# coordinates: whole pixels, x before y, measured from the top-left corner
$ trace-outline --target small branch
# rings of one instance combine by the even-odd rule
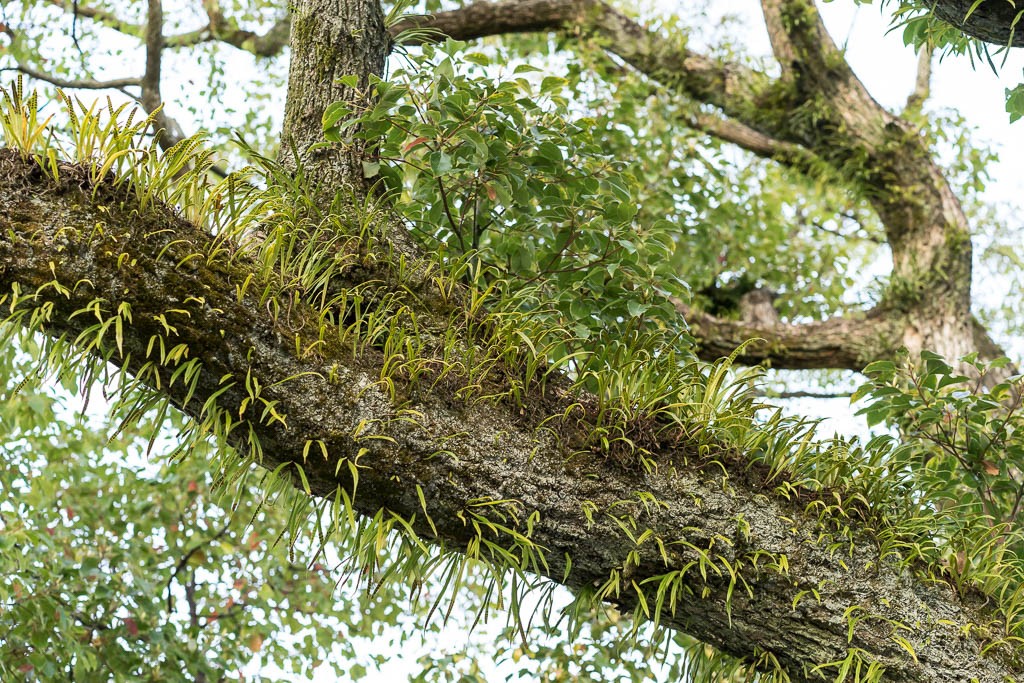
[[[83,89],[88,90],[111,89],[120,90],[127,87],[137,87],[143,85],[140,78],[124,78],[101,81],[90,78],[78,79],[69,79],[51,75],[23,64],[18,64],[17,66],[0,69],[0,71],[17,71],[30,77],[64,89]]]
[[[699,113],[686,119],[689,126],[746,150],[760,157],[769,159],[807,173],[822,165],[821,161],[814,153],[799,145],[780,140],[736,120],[710,114]]]
[[[758,395],[762,397],[777,399],[796,399],[801,398],[828,399],[851,398],[852,392],[825,392],[803,391],[785,391],[781,392],[763,391],[758,391]]]
[[[225,15],[218,0],[203,0],[202,4],[210,22],[202,29],[169,37],[165,41],[166,46],[175,48],[186,47],[206,42],[218,41],[251,53],[259,57],[271,57],[280,54],[288,44],[291,24],[290,15],[287,13],[279,19],[263,34],[241,29]]]
[[[835,228],[831,228],[817,221],[812,221],[808,220],[803,211],[798,210],[796,213],[796,222],[801,227],[810,228],[836,236],[848,240],[862,240],[881,245],[886,243],[884,238],[870,234],[861,224],[859,219],[854,215],[847,213],[843,213],[837,214],[837,218],[844,219],[856,225],[858,230],[864,234],[847,233]]]
[[[166,589],[168,594],[167,601],[167,608],[169,612],[173,609],[173,604],[171,592],[171,585],[176,578],[185,567],[193,556],[203,548],[223,537],[230,528],[230,519],[217,533],[210,537],[201,541],[187,551],[179,560],[172,572],[166,583]]]
[[[905,109],[905,113],[919,112],[930,95],[933,49],[932,45],[924,45],[919,52],[914,89],[908,97]]]
[[[148,0],[147,21],[145,35],[146,58],[145,65],[145,72],[141,82],[142,93],[141,102],[147,113],[154,113],[162,103],[160,89],[163,42],[163,16],[161,0]],[[158,124],[163,117],[162,113],[158,115]]]

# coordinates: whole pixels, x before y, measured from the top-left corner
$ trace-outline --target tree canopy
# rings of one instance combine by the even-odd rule
[[[381,5],[378,0],[205,1],[165,11],[161,2],[22,0],[0,9],[0,69],[18,74],[3,92],[0,158],[0,387],[0,568],[0,674],[7,680],[210,680],[331,670],[358,679],[450,619],[495,632],[467,651],[423,652],[417,675],[431,680],[486,679],[495,662],[533,678],[813,681],[1017,681],[1024,675],[1024,486],[1021,377],[997,340],[1013,338],[1023,323],[1011,304],[986,311],[971,293],[978,267],[999,269],[1012,294],[1019,275],[1011,233],[980,199],[991,154],[975,145],[957,114],[928,109],[933,50],[981,49],[962,35],[1014,42],[999,3],[891,3],[920,59],[916,84],[900,112],[881,107],[854,73],[811,0],[762,0],[772,57],[748,54],[705,9],[686,16],[592,0],[539,0]],[[794,418],[769,399],[807,391],[807,384],[848,386],[877,435],[866,441],[819,436],[812,416]]]

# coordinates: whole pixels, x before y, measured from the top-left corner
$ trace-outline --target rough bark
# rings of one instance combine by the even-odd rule
[[[966,34],[987,42],[1003,46],[1019,47],[1024,45],[1024,36],[1019,29],[1018,23],[1021,17],[1021,9],[1010,0],[983,0],[979,3],[974,0],[933,0],[931,3],[935,16],[954,26]]]
[[[362,166],[364,146],[357,141],[341,144],[324,145],[322,116],[327,106],[338,101],[358,112],[369,105],[369,76],[383,74],[385,60],[390,49],[390,40],[385,28],[379,1],[359,1],[315,0],[297,3],[293,9],[291,27],[291,56],[281,158],[286,163],[300,162],[308,179],[314,182],[325,206],[329,207],[335,194],[363,196],[366,190]],[[354,87],[339,82],[344,76],[355,76],[358,84]]]
[[[271,314],[254,289],[239,297],[236,287],[251,274],[243,263],[184,257],[212,251],[210,237],[166,210],[138,211],[136,198],[109,187],[94,192],[75,169],[64,165],[59,185],[46,179],[36,164],[0,150],[0,288],[10,308],[14,291],[20,292],[15,310],[52,308],[45,332],[73,338],[95,322],[95,315],[71,315],[100,301],[105,315],[129,303],[133,322],[125,327],[120,353],[107,343],[112,361],[138,371],[154,338],[186,345],[203,366],[192,398],[185,402],[186,386],[169,381],[173,366],[161,369],[161,386],[185,412],[198,417],[206,400],[218,390],[217,405],[252,428],[262,447],[262,467],[300,462],[313,495],[332,495],[338,486],[354,490],[345,459],[361,464],[354,505],[369,516],[383,509],[408,519],[421,535],[436,534],[452,548],[464,548],[476,534],[465,518],[482,501],[501,501],[509,524],[526,533],[525,520],[536,513],[530,539],[545,550],[547,564],[538,569],[576,590],[599,585],[616,571],[625,579],[614,601],[627,611],[637,604],[632,585],[683,567],[698,557],[691,548],[709,548],[740,570],[751,594],[739,585],[728,599],[729,578],[723,563],[704,580],[694,568],[687,574],[678,610],[663,612],[661,621],[752,662],[767,651],[779,660],[795,682],[817,680],[806,667],[839,660],[854,646],[886,668],[887,681],[1011,681],[1022,675],[997,651],[980,657],[985,642],[965,623],[989,623],[980,606],[883,558],[866,528],[838,555],[828,548],[830,533],[806,498],[779,496],[760,471],[749,467],[742,453],[719,449],[697,454],[694,439],[678,438],[655,448],[656,472],[630,468],[585,440],[592,426],[582,412],[560,421],[567,405],[590,400],[553,391],[527,396],[525,405],[463,400],[439,385],[393,401],[381,384],[380,357],[371,352],[359,357],[330,339],[314,353],[297,357],[295,337],[317,323],[315,313],[297,304],[285,320]],[[243,378],[255,376],[285,421],[261,422],[247,404]],[[669,549],[664,560],[652,539],[638,547],[614,522],[614,516],[650,531]],[[849,641],[846,609],[855,607],[872,616],[858,622]],[[379,273],[362,272],[338,286],[387,281]],[[915,650],[915,658],[892,639],[895,622]],[[329,454],[303,457],[304,445],[319,439]],[[780,572],[763,559],[785,556],[789,568]],[[232,432],[236,445],[245,449],[244,426]],[[174,309],[171,332],[158,321]],[[652,507],[640,501],[648,494],[661,502]],[[566,559],[572,557],[572,571],[565,577]]]

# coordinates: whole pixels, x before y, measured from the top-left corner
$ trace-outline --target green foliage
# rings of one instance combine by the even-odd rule
[[[919,461],[923,466],[915,468],[919,490],[925,491],[937,507],[956,506],[964,519],[986,519],[993,529],[1005,528],[1011,539],[1024,502],[1024,478],[1020,475],[1024,458],[1024,419],[1020,414],[1024,381],[1018,378],[988,387],[985,382],[986,374],[1009,363],[1008,359],[985,365],[970,357],[964,360],[963,370],[958,372],[935,354],[923,353],[921,363],[882,361],[874,362],[865,370],[873,380],[861,388],[856,395],[872,398],[871,404],[862,410],[869,424],[890,423],[899,429],[907,445],[900,453],[908,462]]]
[[[30,336],[17,337],[18,345],[5,344],[1,356],[0,447],[0,571],[6,578],[0,592],[0,678],[7,680],[51,680],[71,676],[78,680],[195,680],[197,676],[219,677],[257,660],[299,673],[311,673],[313,662],[324,661],[340,675],[357,657],[357,638],[371,636],[374,620],[388,620],[377,598],[352,592],[338,593],[325,559],[297,562],[278,538],[287,529],[287,510],[264,499],[257,487],[245,486],[228,506],[205,462],[210,446],[198,442],[183,461],[161,456],[185,424],[172,413],[150,412],[137,421],[120,410],[104,417],[105,409],[79,413],[77,377],[64,373],[59,397],[36,390],[37,367],[32,357],[42,351]],[[364,609],[368,621],[351,618]]]
[[[567,81],[522,65],[496,78],[466,73],[493,71],[491,57],[481,53],[462,54],[465,44],[450,42],[438,48],[424,46],[421,55],[407,56],[408,68],[393,71],[388,82],[376,83],[377,105],[354,119],[340,104],[324,113],[328,139],[340,139],[352,126],[359,137],[378,142],[377,161],[365,167],[368,178],[383,176],[384,184],[400,195],[396,203],[425,245],[457,255],[471,255],[474,276],[489,281],[504,279],[497,294],[530,286],[583,338],[622,326],[624,320],[671,317],[670,296],[685,296],[685,286],[674,272],[674,226],[665,220],[638,225],[637,178],[602,147],[592,119],[568,116]]]
[[[819,317],[843,308],[842,296],[850,284],[842,269],[870,257],[870,247],[854,256],[843,247],[842,232],[862,230],[869,235],[878,228],[859,205],[826,178],[804,180],[757,161],[737,165],[715,142],[696,135],[683,124],[692,113],[685,104],[648,106],[649,84],[601,60],[579,63],[580,56],[558,77],[515,62],[514,52],[467,53],[465,44],[450,41],[405,54],[406,68],[395,69],[386,81],[375,85],[379,103],[367,112],[349,112],[340,102],[324,114],[328,138],[360,137],[379,142],[378,158],[364,170],[396,194],[396,206],[429,249],[472,258],[474,275],[497,285],[496,295],[530,285],[580,339],[593,337],[592,349],[633,326],[650,331],[679,329],[679,318],[672,301],[691,300],[690,286],[698,290],[697,303],[704,304],[703,291],[741,276],[778,290],[783,312]],[[761,255],[754,263],[747,257],[753,250]],[[591,75],[595,70],[616,83]]]
[[[334,573],[364,576],[380,597],[407,586],[436,586],[435,595],[422,603],[428,624],[441,607],[447,620],[457,597],[468,589],[483,596],[478,608],[484,615],[493,607],[510,609],[518,633],[525,628],[519,606],[546,560],[528,536],[535,519],[521,520],[506,513],[505,501],[478,501],[463,513],[479,536],[460,553],[430,549],[412,534],[408,521],[382,512],[372,519],[355,519],[350,502],[356,488],[315,503],[276,471],[261,481],[258,495],[249,490],[251,465],[263,459],[255,425],[283,420],[252,375],[221,378],[222,391],[241,382],[249,395],[236,418],[217,405],[217,393],[206,401],[197,420],[181,422],[160,392],[162,367],[172,368],[170,383],[184,383],[186,405],[204,369],[174,337],[176,319],[189,316],[188,302],[157,317],[166,334],[153,337],[137,375],[108,370],[102,359],[125,361],[124,331],[134,323],[131,307],[96,298],[75,314],[97,319],[75,339],[22,337],[46,322],[53,309],[45,306],[27,319],[22,307],[36,292],[3,299],[13,313],[4,328],[8,351],[28,350],[29,369],[12,370],[10,377],[26,376],[8,395],[15,400],[42,378],[65,377],[68,391],[85,391],[99,378],[112,398],[107,419],[90,438],[112,448],[145,443],[147,454],[159,440],[156,431],[169,417],[180,441],[167,458],[175,466],[167,472],[188,477],[206,473],[202,491],[219,496],[190,513],[208,539],[177,547],[179,559],[168,559],[162,580],[202,602],[202,612],[187,611],[187,626],[215,636],[210,624],[221,624],[219,599],[232,610],[240,601],[215,570],[238,564],[231,553],[244,552],[254,533],[288,539],[288,547],[272,548],[293,572],[296,552],[314,559],[335,554]],[[112,106],[105,112],[66,100],[70,127],[50,144],[67,144],[80,166],[43,166],[53,179],[84,170],[85,187],[107,183],[133,191],[142,212],[172,200],[219,236],[209,253],[175,255],[178,264],[255,260],[257,275],[238,284],[238,298],[257,296],[261,305],[278,311],[285,301],[316,305],[323,313],[321,333],[333,329],[334,315],[351,322],[338,339],[358,356],[375,344],[403,364],[384,363],[386,386],[421,381],[411,366],[438,362],[421,356],[418,340],[395,321],[416,315],[400,298],[388,303],[372,291],[343,291],[328,298],[330,276],[365,260],[375,240],[373,207],[365,218],[320,215],[284,172],[264,160],[264,170],[235,174],[212,186],[206,179],[207,156],[193,139],[163,154],[140,142],[152,120],[120,123],[121,109]],[[439,370],[423,377],[434,382],[451,371],[464,385],[463,400],[515,399],[534,379],[504,377],[502,394],[486,394],[496,383],[484,380],[491,368],[527,366],[541,378],[574,362],[584,382],[605,382],[595,369],[610,362],[600,353],[548,358],[552,344],[564,347],[572,338],[523,308],[531,294],[497,305],[491,290],[470,287],[465,294],[473,302],[451,328],[467,328],[482,344],[448,346]],[[658,351],[659,337],[637,332],[609,357],[646,373],[648,383],[632,386],[624,374],[600,388],[602,404],[596,417],[635,460],[646,451],[619,422],[625,419],[643,420],[665,400],[672,399],[665,415],[707,431],[735,418],[738,425],[749,420],[749,409],[729,419],[728,364],[711,372],[705,384],[702,367]],[[272,621],[246,640],[216,640],[225,650],[220,664],[205,664],[199,636],[173,655],[195,670],[212,673],[237,667],[258,649],[271,661],[284,662],[283,652],[262,644],[282,625]],[[153,566],[139,558],[176,523],[159,517],[147,520],[152,529],[140,537],[119,530],[110,543],[139,576],[124,581],[125,593]],[[122,612],[100,605],[93,609],[130,629],[184,629],[175,610],[150,594],[150,603]],[[184,514],[192,509],[152,505],[132,487],[148,486],[142,476],[129,477],[118,470],[106,474],[111,500],[139,502],[141,509],[114,510],[124,520],[155,511]],[[114,640],[108,666],[111,676],[133,675],[166,665],[160,650],[133,650]],[[16,136],[26,129],[35,99],[11,96],[6,116]],[[81,652],[50,664],[56,670],[93,671],[97,661],[89,639]],[[49,641],[27,646],[16,640],[9,643],[20,659],[33,655],[41,668],[49,658]],[[447,281],[466,269],[464,260],[438,264],[439,289],[452,291]],[[211,558],[211,575],[196,579],[198,560],[180,565],[180,554],[196,557]],[[246,433],[250,451],[235,454],[226,444],[232,431]],[[68,586],[91,595],[90,578],[66,575]],[[41,158],[52,159],[38,134],[28,146]],[[76,488],[76,505],[102,492]],[[188,494],[200,492],[200,479],[189,479],[182,485]],[[310,659],[318,659],[325,642],[311,641]],[[255,221],[266,237],[258,242],[249,235]],[[361,425],[354,438],[379,438]],[[276,605],[280,598],[266,589],[261,598]],[[256,603],[250,616],[270,611],[270,606]],[[4,560],[23,572],[16,552]],[[89,470],[89,463],[68,458],[69,464]],[[31,493],[14,486],[10,490],[32,501]],[[226,546],[231,533],[242,550]],[[330,627],[313,623],[320,638]],[[483,314],[482,305],[490,299],[495,309]],[[63,491],[47,488],[46,494],[59,499]],[[359,457],[346,463],[357,475]],[[96,524],[113,512],[99,509]],[[318,605],[324,620],[335,613]],[[361,307],[363,298],[375,301],[373,307]],[[67,292],[58,280],[47,285]],[[60,628],[38,625],[47,634]],[[215,543],[222,555],[204,547]],[[310,442],[307,452],[324,447]]]
[[[962,591],[978,588],[996,601],[1005,617],[1002,642],[1018,648],[1024,641],[1024,619],[1020,616],[1024,598],[1024,540],[1020,522],[1024,496],[1024,429],[1020,412],[1024,379],[1018,376],[993,386],[985,380],[988,373],[1007,364],[1006,359],[986,364],[969,355],[956,369],[937,356],[924,351],[920,363],[884,361],[873,362],[866,371],[872,379],[854,395],[871,399],[862,410],[870,425],[885,422],[899,430],[904,445],[889,454],[887,466],[896,471],[903,470],[917,512],[906,516],[908,529],[918,525],[914,517],[928,516],[928,524],[920,530],[913,550]]]

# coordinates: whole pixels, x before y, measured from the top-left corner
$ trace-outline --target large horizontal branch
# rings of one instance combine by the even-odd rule
[[[198,420],[211,400],[237,424],[229,438],[243,450],[258,439],[264,467],[300,465],[313,495],[332,496],[339,486],[351,492],[356,510],[370,516],[381,510],[403,517],[423,536],[437,535],[450,548],[465,548],[479,537],[468,517],[504,512],[507,521],[546,552],[540,571],[574,589],[594,588],[619,575],[622,588],[609,597],[626,611],[637,606],[636,585],[652,591],[672,571],[682,572],[678,608],[665,607],[661,621],[752,662],[771,654],[797,682],[819,680],[807,667],[842,660],[853,647],[886,669],[886,681],[977,681],[993,683],[1020,679],[997,651],[980,656],[985,643],[969,623],[987,624],[993,618],[943,584],[924,580],[882,558],[868,532],[855,533],[839,555],[829,548],[829,534],[805,496],[782,497],[742,455],[681,434],[652,447],[656,473],[628,466],[590,441],[589,397],[564,394],[552,380],[546,393],[530,392],[521,404],[459,398],[444,381],[393,394],[380,382],[382,357],[371,349],[359,356],[329,333],[307,353],[302,344],[317,339],[318,314],[297,301],[276,317],[250,282],[255,273],[214,245],[211,237],[168,210],[140,208],[137,198],[112,187],[91,188],[84,170],[64,164],[60,183],[50,181],[35,162],[0,149],[0,297],[16,311],[48,311],[47,334],[92,339],[97,321],[128,310],[131,318],[101,345],[113,362],[139,373],[147,360],[157,364],[142,375]],[[181,344],[201,367],[194,386],[187,386],[154,356]],[[339,287],[387,286],[381,274],[363,270],[360,276],[339,274]],[[652,532],[639,547],[619,524]],[[703,578],[697,549],[706,549],[713,563]],[[268,402],[282,419],[259,419]],[[357,489],[345,462],[360,466]],[[507,535],[487,538],[516,550]],[[258,382],[261,404],[253,406],[252,388]],[[730,585],[730,571],[738,571],[743,583]],[[857,524],[853,509],[843,524]]]
[[[1021,9],[1013,0],[986,0],[979,2],[975,0],[931,0],[927,5],[931,8],[935,16],[952,25],[968,35],[996,45],[1017,47],[1024,46],[1024,34],[1020,27]]]
[[[690,332],[698,342],[698,354],[702,359],[711,361],[728,355],[741,346],[745,348],[737,358],[738,362],[750,365],[763,365],[778,369],[844,369],[860,372],[873,358],[894,356],[902,344],[901,325],[882,309],[845,317],[834,317],[820,322],[759,324],[746,321],[720,318],[700,311],[685,308],[682,312],[690,327]]]

